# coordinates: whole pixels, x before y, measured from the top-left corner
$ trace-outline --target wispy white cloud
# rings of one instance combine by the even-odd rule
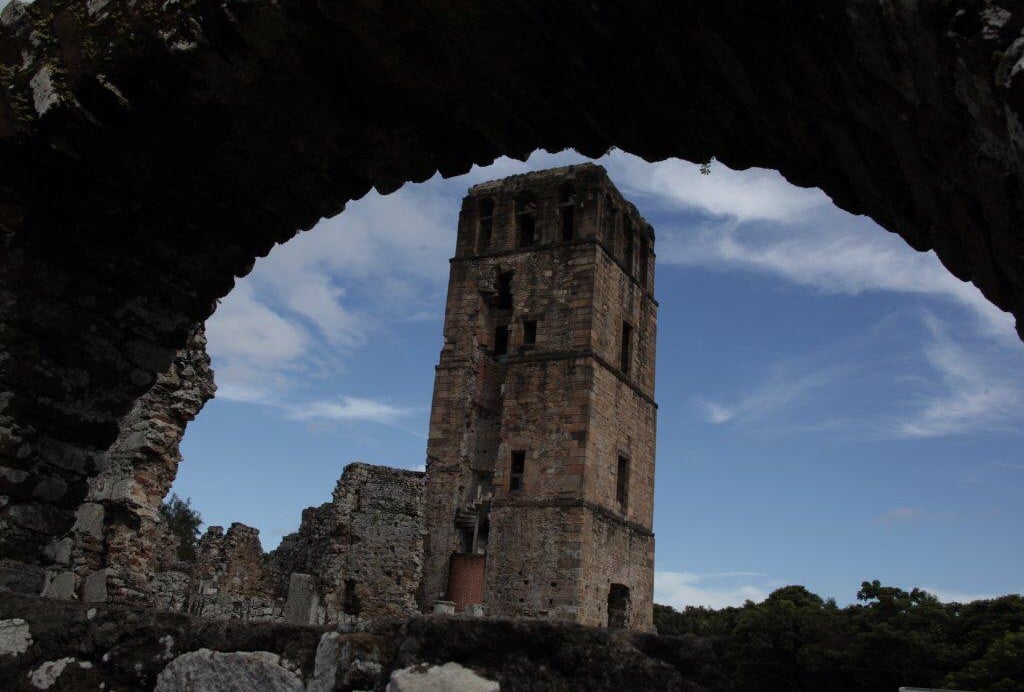
[[[889,509],[879,515],[874,519],[878,523],[889,525],[921,524],[925,523],[932,524],[938,523],[945,524],[969,521],[971,518],[961,512],[952,510],[934,510],[916,506],[898,506]]]
[[[696,164],[675,160],[649,164],[636,157],[616,151],[602,160],[617,183],[646,208],[693,211],[685,227],[659,227],[659,264],[696,265],[728,271],[750,271],[774,276],[795,284],[830,293],[854,295],[869,291],[888,291],[931,295],[959,304],[973,314],[987,333],[1015,340],[1012,317],[990,304],[975,286],[955,278],[941,264],[933,252],[916,253],[900,237],[886,231],[866,217],[858,217],[837,208],[821,190],[800,188],[789,184],[778,172],[762,169],[735,171],[716,163],[710,175],[701,175]]]
[[[221,399],[283,405],[314,376],[343,373],[347,356],[396,323],[435,317],[442,300],[449,258],[453,247],[458,200],[437,190],[435,186],[409,186],[385,198],[373,191],[338,216],[274,249],[267,257],[259,260],[250,275],[239,281],[208,322],[208,336]],[[358,409],[318,401],[321,417],[343,417]],[[388,414],[384,408],[361,413],[380,417]]]
[[[934,437],[976,431],[1021,431],[1024,417],[1024,370],[1019,363],[995,363],[991,353],[986,356],[966,348],[952,338],[943,324],[931,314],[926,314],[924,320],[932,339],[924,348],[924,357],[936,375],[938,384],[905,419],[894,424],[896,436],[912,438]]]
[[[831,206],[831,200],[818,189],[799,188],[789,183],[776,171],[755,168],[742,171],[735,171],[714,163],[711,175],[702,175],[697,164],[675,159],[650,164],[633,155],[616,151],[601,160],[619,187],[636,203],[664,208],[698,210],[711,215],[746,221],[760,220],[790,222],[801,220],[812,211]]]
[[[952,302],[968,310],[983,333],[1010,341],[1016,339],[1012,317],[989,303],[976,287],[956,278],[945,269],[932,252],[916,253],[897,237],[882,230],[866,219],[855,217],[833,208],[801,223],[782,227],[744,226],[731,221],[703,225],[687,230],[670,230],[662,236],[659,261],[663,263],[705,267],[726,271],[749,271],[773,276],[794,284],[829,293],[852,295],[873,291],[889,291],[931,296]]]
[[[411,409],[394,406],[383,401],[342,395],[335,400],[320,400],[289,407],[289,418],[302,421],[362,421],[386,424],[392,424],[412,413]]]
[[[282,388],[289,373],[294,371],[297,363],[307,352],[313,338],[303,326],[283,316],[257,299],[250,284],[241,282],[222,303],[206,325],[210,353],[214,363],[218,398],[238,401],[257,402],[266,400],[272,392]]]
[[[756,419],[768,414],[777,413],[789,405],[837,382],[844,369],[835,367],[817,367],[807,364],[811,371],[797,372],[791,364],[781,363],[775,366],[765,382],[752,391],[729,403],[698,398],[698,404],[704,412],[707,421],[715,425],[734,421]]]
[[[943,602],[949,603],[953,602],[960,603],[967,603],[978,600],[986,600],[993,599],[1005,594],[988,593],[968,592],[956,590],[952,590],[936,587],[924,587],[924,590],[930,593]]]
[[[655,571],[654,599],[657,604],[668,605],[680,610],[688,606],[703,606],[717,609],[732,606],[741,606],[748,600],[759,602],[764,600],[770,592],[767,587],[755,585],[751,583],[736,582],[737,578],[763,577],[764,575],[754,572],[719,573],[702,575],[689,572]]]

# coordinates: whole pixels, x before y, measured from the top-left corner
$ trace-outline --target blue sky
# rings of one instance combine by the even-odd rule
[[[1024,510],[1020,501],[1024,484],[1024,350],[1008,317],[989,305],[975,288],[950,276],[931,253],[919,254],[869,220],[839,211],[821,191],[794,188],[772,171],[734,172],[716,163],[707,177],[691,162],[669,161],[653,165],[617,151],[601,160],[618,186],[655,227],[660,309],[656,396],[660,404],[655,518],[657,602],[717,606],[758,600],[780,585],[798,583],[845,604],[865,579],[927,588],[946,600],[988,596],[1024,590]],[[219,393],[187,430],[175,492],[190,497],[209,525],[240,521],[258,528],[266,550],[297,527],[301,508],[326,502],[344,465],[355,460],[422,469],[433,375],[441,343],[444,297],[459,205],[470,184],[585,159],[573,153],[537,153],[525,163],[505,159],[457,178],[410,185],[387,197],[371,193],[341,214],[275,249],[224,300],[207,326]]]

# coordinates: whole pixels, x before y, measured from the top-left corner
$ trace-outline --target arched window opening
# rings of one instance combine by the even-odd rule
[[[477,252],[484,252],[490,248],[492,241],[494,206],[494,201],[490,198],[486,198],[481,201],[479,206],[478,223],[477,248]]]
[[[534,245],[536,241],[536,221],[537,203],[535,198],[531,195],[525,195],[517,201],[516,221],[518,236],[518,247],[528,247]]]
[[[576,204],[575,187],[570,183],[564,183],[559,190],[559,213],[561,233],[561,240],[565,242],[573,241],[575,233],[575,210]]]

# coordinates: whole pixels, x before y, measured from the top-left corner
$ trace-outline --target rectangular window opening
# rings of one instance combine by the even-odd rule
[[[574,240],[574,215],[575,207],[570,205],[561,207],[561,222],[562,240],[566,242]]]
[[[494,347],[494,356],[502,356],[507,355],[509,342],[509,332],[508,325],[498,325],[495,330]]]
[[[489,217],[480,220],[480,225],[478,241],[478,252],[483,252],[489,249],[491,244],[492,238],[493,219]]]
[[[628,226],[625,229],[624,256],[623,258],[627,273],[632,275],[634,270],[634,232],[632,227]]]
[[[537,329],[537,320],[523,320],[523,345],[536,345]]]
[[[628,503],[629,477],[629,459],[623,456],[618,457],[616,484],[616,499],[618,503],[623,510],[627,509]]]
[[[630,370],[631,358],[631,348],[632,328],[628,323],[624,321],[622,327],[620,349],[620,369],[624,374],[628,374]]]
[[[519,232],[519,247],[528,247],[535,244],[535,217],[533,213],[525,213],[517,215],[517,221]]]
[[[513,272],[501,272],[498,277],[497,295],[497,307],[500,309],[511,309],[513,305],[512,285],[513,277]]]
[[[642,237],[640,245],[639,270],[639,280],[642,287],[646,289],[648,281],[648,270],[650,249],[649,248],[649,242],[646,237]]]
[[[526,453],[522,450],[511,451],[511,460],[509,482],[509,491],[520,491],[523,487],[523,478],[525,467],[525,459]]]

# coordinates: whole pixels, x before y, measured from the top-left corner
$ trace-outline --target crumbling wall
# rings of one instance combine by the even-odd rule
[[[176,559],[177,540],[169,534],[160,514],[160,505],[174,481],[181,458],[179,447],[187,425],[213,396],[216,388],[208,354],[204,327],[200,324],[193,329],[185,347],[178,351],[170,368],[158,377],[152,387],[120,422],[120,434],[102,459],[98,474],[89,480],[85,501],[78,509],[72,530],[51,543],[47,550],[56,565],[49,572],[44,594],[50,597],[149,606],[154,605],[154,573],[181,568]]]
[[[354,617],[397,616],[413,614],[419,610],[416,597],[422,578],[423,543],[426,531],[423,507],[423,473],[353,462],[347,466],[337,484],[330,503],[304,510],[299,531],[286,537],[271,555],[279,579],[284,580],[294,573],[311,575],[320,600],[321,617],[330,623]]]
[[[329,503],[303,510],[299,531],[285,537],[279,547],[267,555],[262,549],[257,529],[235,522],[226,531],[220,526],[209,527],[199,541],[196,560],[191,564],[175,563],[151,576],[148,604],[162,609],[182,611],[208,618],[283,621],[301,624],[337,623],[375,617],[409,616],[420,611],[416,598],[422,577],[422,558],[425,527],[423,508],[423,473],[354,462],[345,468]]]
[[[220,526],[210,526],[199,541],[196,560],[188,582],[187,609],[190,613],[215,619],[281,620],[283,611],[283,595],[276,588],[277,580],[273,579],[267,564],[268,560],[262,549],[257,529],[235,522],[226,531]],[[181,581],[175,581],[169,586],[176,587]]]

